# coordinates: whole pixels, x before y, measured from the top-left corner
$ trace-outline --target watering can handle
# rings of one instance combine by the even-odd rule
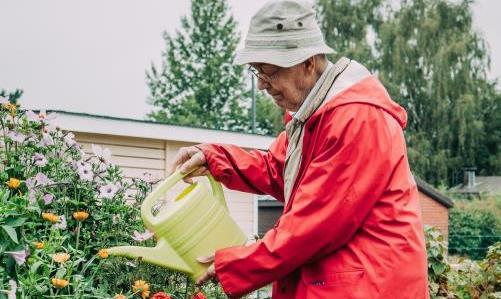
[[[184,174],[181,174],[180,170],[176,170],[172,175],[167,178],[162,182],[146,197],[141,206],[141,214],[144,222],[147,228],[151,230],[153,226],[152,224],[154,219],[154,217],[151,212],[153,205],[157,202],[159,198],[163,196],[166,192],[168,190],[190,173],[196,170],[196,168]],[[211,186],[214,197],[227,209],[228,209],[224,196],[224,193],[221,184],[214,179],[212,175],[207,175],[207,176]]]

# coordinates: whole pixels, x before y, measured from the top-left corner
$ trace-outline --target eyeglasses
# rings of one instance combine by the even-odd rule
[[[278,68],[277,70],[270,74],[266,74],[258,71],[258,70],[251,66],[249,66],[248,69],[249,73],[250,72],[259,79],[269,83],[273,81],[278,77],[278,72],[283,68]]]

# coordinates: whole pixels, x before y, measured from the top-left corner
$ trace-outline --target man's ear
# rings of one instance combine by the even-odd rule
[[[316,66],[317,61],[316,60],[314,55],[303,62],[306,73],[307,74],[311,74],[315,72]]]

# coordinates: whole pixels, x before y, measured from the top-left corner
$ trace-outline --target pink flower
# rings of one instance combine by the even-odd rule
[[[54,228],[61,229],[63,230],[67,228],[67,223],[66,219],[64,215],[61,215],[59,218],[59,223],[55,224],[54,227]]]
[[[74,134],[70,132],[64,137],[64,140],[67,146],[71,148],[72,147],[76,145],[76,141],[74,139]]]
[[[27,115],[28,120],[35,122],[40,122],[45,125],[51,125],[51,123],[56,117],[56,113],[51,113],[47,114],[45,110],[41,110],[38,115],[31,111],[32,110],[26,112],[26,117]]]
[[[44,155],[40,153],[35,153],[34,156],[35,165],[40,167],[44,167],[48,162]]]
[[[160,180],[157,176],[153,176],[151,173],[145,172],[144,172],[140,178],[142,180],[148,183],[152,184],[156,183]]]
[[[53,201],[54,197],[52,194],[45,194],[43,197],[43,198],[45,205],[47,205],[51,203]]]
[[[87,181],[92,181],[94,174],[92,171],[92,166],[88,163],[82,161],[78,161],[80,162],[77,162],[77,172],[79,175],[80,179]]]
[[[104,148],[104,150],[101,146],[93,144],[91,146],[94,154],[102,163],[109,164],[111,159],[111,152],[108,148]]]
[[[25,263],[26,259],[29,254],[29,250],[27,249],[19,251],[12,251],[8,252],[6,251],[5,253],[11,256],[19,266]]]
[[[7,293],[8,299],[16,299],[17,285],[17,284],[15,280],[9,280],[9,283],[10,289]]]
[[[36,186],[37,185],[45,186],[53,183],[53,181],[49,179],[46,175],[40,172],[38,173],[37,173],[35,177],[36,182]]]
[[[102,186],[101,186],[99,191],[100,191],[99,197],[103,198],[107,198],[110,199],[114,197],[119,188],[117,185],[110,183],[109,184]]]
[[[134,231],[133,234],[132,238],[136,241],[140,242],[143,241],[150,239],[154,236],[154,233],[146,229],[144,233],[139,233],[138,231]]]
[[[11,138],[14,141],[18,143],[22,143],[27,137],[23,134],[16,131],[9,131],[7,134],[7,136]]]
[[[49,146],[54,145],[54,142],[52,137],[48,134],[44,134],[43,133],[42,138],[39,144],[41,147],[45,147]]]

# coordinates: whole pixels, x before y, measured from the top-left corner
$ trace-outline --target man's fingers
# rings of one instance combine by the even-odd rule
[[[196,283],[199,286],[203,285],[206,282],[210,279],[211,279],[211,277],[208,271],[197,280]]]
[[[181,173],[185,174],[186,173],[194,169],[204,165],[206,161],[205,162],[205,157],[201,151],[198,152],[192,156],[185,162],[181,165],[180,169]]]
[[[209,255],[211,256],[198,257],[197,260],[200,263],[206,264],[207,263],[212,263],[214,260],[214,255]]]
[[[174,158],[170,168],[169,170],[169,174],[171,174],[175,171],[178,166],[183,164],[185,161],[189,160],[191,156],[189,154],[188,148],[184,147],[180,149]]]
[[[204,275],[197,280],[196,284],[199,286],[203,285],[207,281],[216,279],[216,276],[214,264],[212,264],[204,274]],[[213,260],[213,257],[212,258]]]
[[[188,176],[190,177],[194,177],[206,175],[208,171],[207,167],[203,166],[200,167]]]

